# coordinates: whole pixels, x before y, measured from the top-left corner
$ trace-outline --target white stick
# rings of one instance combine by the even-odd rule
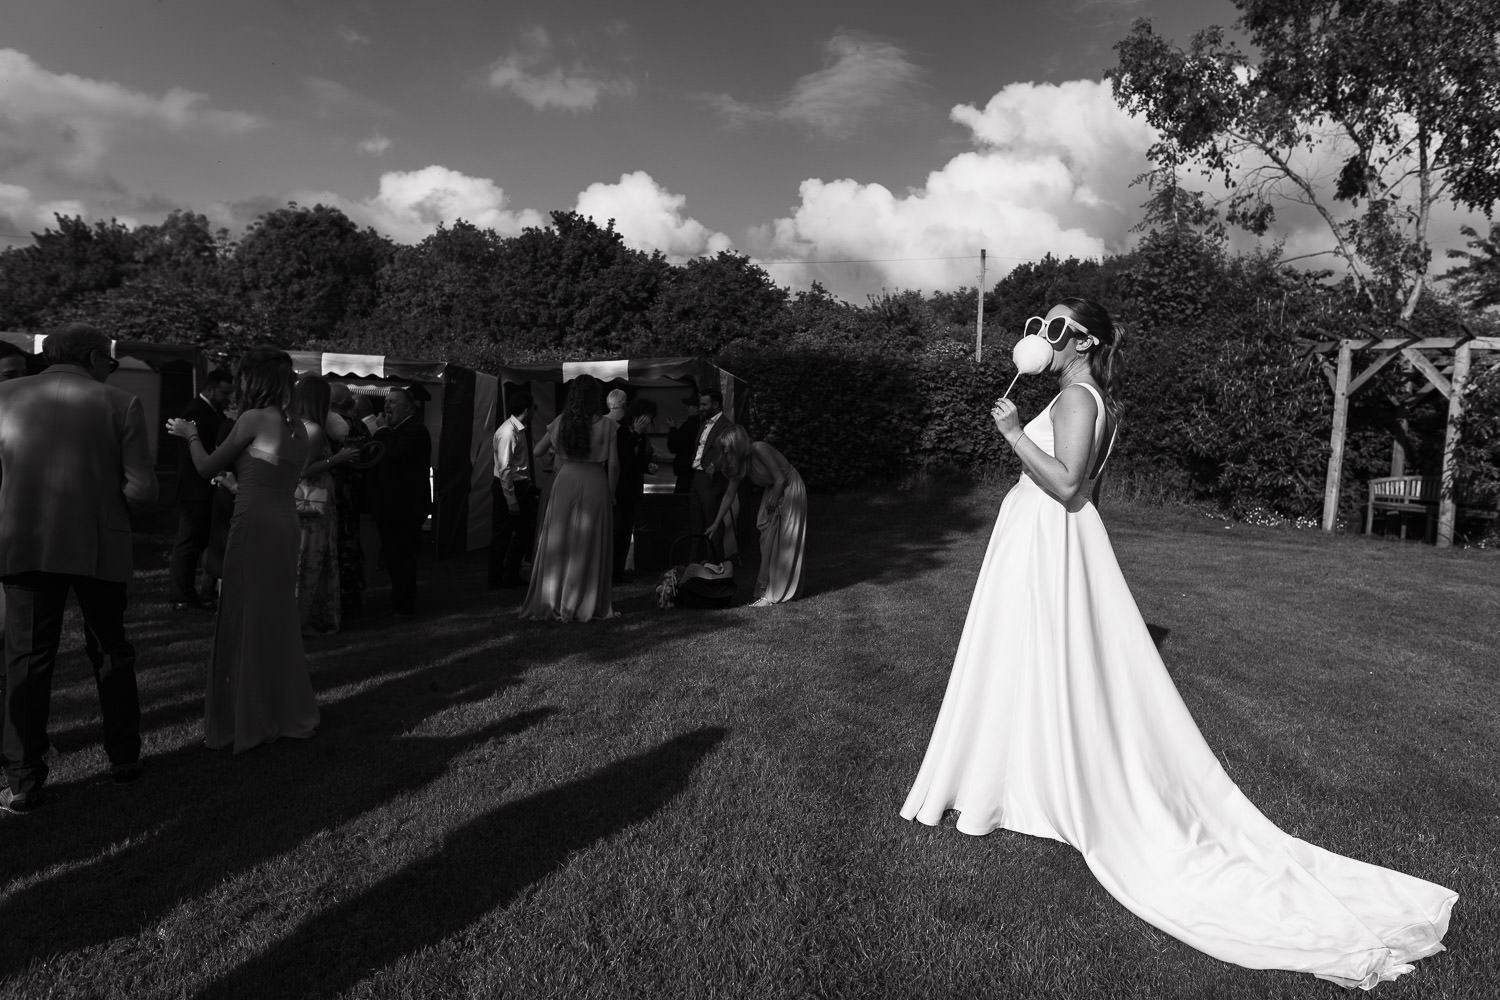
[[[1002,395],[1001,399],[1007,398],[1009,393],[1016,383],[1021,373],[1019,369]]]

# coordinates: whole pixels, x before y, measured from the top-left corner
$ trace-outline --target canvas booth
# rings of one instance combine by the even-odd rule
[[[111,351],[119,367],[107,380],[108,384],[124,389],[140,399],[145,413],[149,444],[154,464],[161,470],[175,469],[177,460],[176,449],[161,446],[167,435],[163,425],[168,416],[178,416],[200,390],[207,368],[205,357],[197,347],[136,341],[111,341]],[[0,337],[34,356],[41,355],[47,335],[1,331]],[[45,362],[37,356],[27,363],[33,373],[45,367]]]
[[[499,373],[502,397],[520,390],[531,396],[534,437],[561,412],[571,380],[585,373],[599,379],[605,392],[623,388],[632,399],[648,398],[657,404],[658,416],[648,436],[659,458],[658,471],[646,477],[644,494],[636,509],[634,538],[626,566],[638,570],[664,569],[668,565],[671,540],[687,528],[687,495],[673,493],[674,479],[667,441],[668,421],[681,422],[688,414],[683,400],[713,387],[721,391],[726,415],[743,424],[749,411],[749,385],[707,359],[687,357],[505,365]],[[543,475],[541,485],[544,495],[550,487],[550,477]]]
[[[443,557],[487,547],[490,536],[490,483],[493,462],[491,440],[497,425],[498,382],[496,377],[442,360],[405,360],[381,356],[290,351],[297,373],[322,375],[349,386],[354,393],[369,397],[377,413],[391,389],[418,384],[432,397],[423,407],[423,418],[433,443],[432,493],[434,502],[431,524],[436,556]]]

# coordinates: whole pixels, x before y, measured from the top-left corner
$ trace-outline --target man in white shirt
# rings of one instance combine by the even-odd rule
[[[492,535],[488,559],[488,586],[493,589],[525,586],[526,582],[520,575],[521,562],[533,545],[537,517],[538,493],[532,476],[532,454],[526,425],[531,401],[523,392],[513,392],[508,395],[506,408],[508,415],[493,435],[494,473],[492,484]]]
[[[694,454],[689,529],[693,534],[701,534],[716,517],[729,481],[721,470],[722,459],[720,444],[723,435],[734,425],[731,419],[722,412],[723,396],[717,389],[708,389],[700,393],[699,400],[702,422]],[[722,527],[716,532],[713,540],[720,555],[724,555],[724,536],[726,529]]]

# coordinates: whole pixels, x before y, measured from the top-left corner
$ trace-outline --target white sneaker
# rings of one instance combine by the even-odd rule
[[[753,607],[768,607],[774,605],[775,602],[767,597],[763,596],[754,601],[748,606]]]

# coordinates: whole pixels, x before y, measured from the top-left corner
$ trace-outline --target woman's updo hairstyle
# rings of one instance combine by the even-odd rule
[[[1106,310],[1096,302],[1081,298],[1066,298],[1061,301],[1098,342],[1089,355],[1091,372],[1095,380],[1103,389],[1110,406],[1118,412],[1120,408],[1120,391],[1124,364],[1121,350],[1124,331],[1114,323]]]

